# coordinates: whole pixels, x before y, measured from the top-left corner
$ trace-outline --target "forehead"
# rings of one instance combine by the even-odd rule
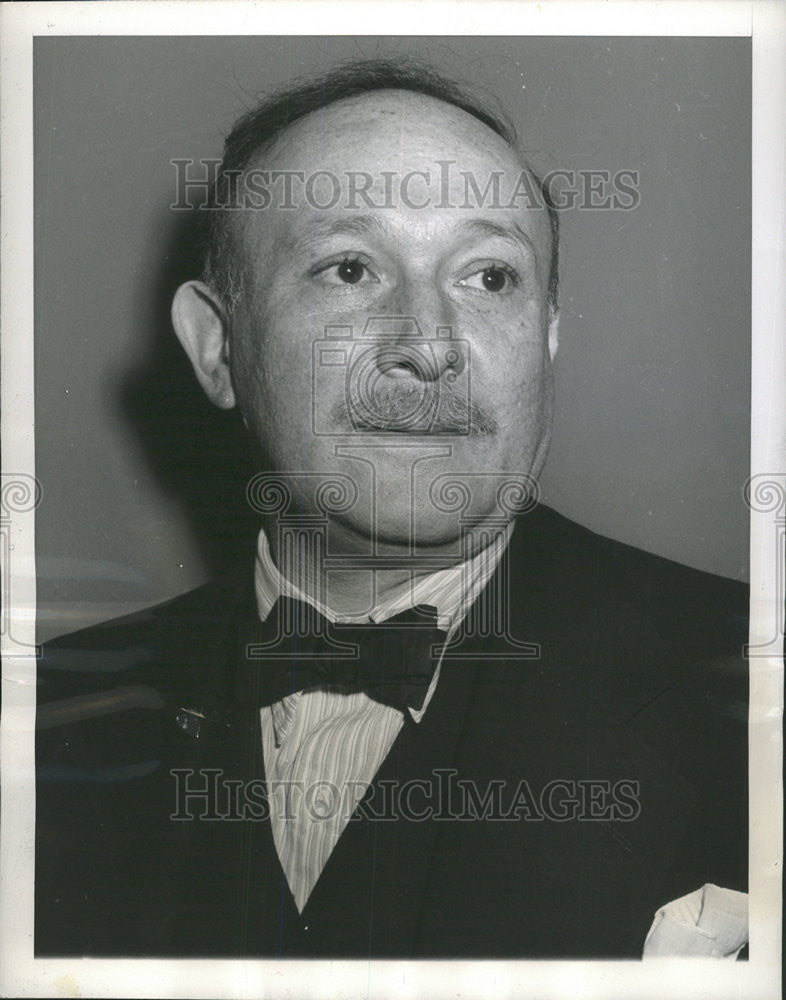
[[[379,91],[337,101],[292,123],[252,166],[265,172],[272,196],[269,213],[251,213],[245,235],[258,247],[269,239],[282,239],[359,215],[378,214],[388,226],[411,224],[426,234],[485,219],[491,225],[512,225],[529,232],[534,243],[547,255],[551,237],[544,205],[535,203],[531,195],[537,191],[532,178],[519,154],[503,138],[474,116],[451,104],[413,91]],[[257,214],[266,214],[265,225],[258,225],[252,217]]]
[[[392,169],[426,163],[437,158],[454,157],[467,167],[481,160],[497,169],[518,169],[520,164],[515,153],[499,135],[474,116],[455,106],[423,94],[407,91],[376,91],[338,101],[301,118],[283,132],[265,159],[270,166],[294,167],[293,158],[312,166],[325,164],[350,169],[384,162]]]

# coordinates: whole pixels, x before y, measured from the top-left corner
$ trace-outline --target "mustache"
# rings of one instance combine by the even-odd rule
[[[499,424],[483,407],[437,383],[396,380],[383,385],[379,384],[360,401],[351,390],[347,397],[340,398],[329,412],[333,423],[347,425],[358,431],[429,433],[445,433],[465,435],[490,436],[498,432]],[[429,414],[425,419],[417,419],[417,414]]]

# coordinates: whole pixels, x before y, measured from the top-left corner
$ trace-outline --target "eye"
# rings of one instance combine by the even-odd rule
[[[360,281],[366,272],[365,266],[360,262],[356,260],[345,260],[338,265],[336,271],[337,277],[343,282],[349,284],[355,284]]]
[[[505,266],[495,264],[486,267],[458,281],[459,285],[492,293],[505,293],[510,291],[518,284],[516,272]]]
[[[356,285],[362,282],[366,283],[370,281],[377,282],[376,278],[365,263],[357,258],[346,257],[338,261],[334,261],[317,267],[313,273],[325,283],[331,285]]]

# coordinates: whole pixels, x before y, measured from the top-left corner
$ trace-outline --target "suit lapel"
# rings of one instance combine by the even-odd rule
[[[173,764],[193,771],[196,783],[204,772],[217,771],[220,789],[229,781],[241,784],[240,811],[231,806],[228,794],[222,793],[218,811],[228,814],[217,822],[199,821],[182,825],[180,858],[198,866],[200,874],[184,873],[184,884],[194,885],[194,898],[190,903],[210,915],[203,922],[212,928],[210,940],[201,945],[205,954],[273,955],[282,953],[283,928],[298,917],[275,848],[269,816],[265,807],[266,789],[258,707],[256,703],[254,665],[244,662],[243,651],[247,643],[264,637],[265,626],[257,617],[252,573],[245,568],[220,582],[208,595],[201,612],[209,629],[169,636],[171,658],[181,667],[170,672],[180,680],[169,696]],[[243,815],[251,788],[257,804]],[[182,920],[188,935],[196,921]]]

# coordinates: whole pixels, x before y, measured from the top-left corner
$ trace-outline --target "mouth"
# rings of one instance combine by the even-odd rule
[[[458,429],[454,426],[435,424],[429,427],[405,426],[382,423],[375,423],[364,421],[355,421],[348,429],[348,433],[361,433],[394,435],[415,437],[434,436],[466,436],[468,432],[465,428]]]

